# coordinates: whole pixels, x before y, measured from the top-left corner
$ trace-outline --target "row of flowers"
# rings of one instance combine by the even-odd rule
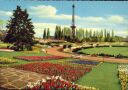
[[[118,66],[119,78],[121,85],[122,90],[127,90],[128,88],[127,84],[128,82],[128,65],[120,65]]]
[[[16,60],[11,59],[3,57],[0,57],[0,64],[9,64],[17,62],[16,61]]]
[[[58,59],[63,59],[65,57],[59,56],[18,56],[13,58],[18,59],[20,59],[30,61],[36,61],[45,60]]]
[[[98,62],[93,61],[81,60],[74,60],[69,62],[79,64],[92,65],[98,65],[100,63]]]
[[[71,82],[69,82],[66,80],[65,80],[60,76],[52,76],[51,78],[47,77],[46,79],[38,80],[37,82],[33,83],[29,82],[26,87],[25,89],[28,90],[99,90],[94,87],[80,86],[82,85],[75,84]]]
[[[52,76],[61,76],[65,79],[69,81],[72,81],[73,82],[77,80],[81,77],[86,73],[91,71],[92,68],[88,67],[84,67],[76,66],[78,67],[74,66],[65,65],[55,64],[46,62],[44,63],[32,63],[16,66],[15,67],[15,68],[25,70],[36,72],[42,74],[44,74]]]

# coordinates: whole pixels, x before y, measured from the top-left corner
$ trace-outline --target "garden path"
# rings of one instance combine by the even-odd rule
[[[71,53],[73,54],[69,53],[65,53],[59,50],[63,48],[61,47],[53,47],[51,48],[47,48],[46,50],[48,54],[61,56],[66,57],[72,57],[73,56],[75,58],[83,59],[87,60],[96,61],[108,62],[117,63],[128,63],[128,59],[119,59],[108,57],[98,57],[88,56],[90,55],[86,56],[75,54]]]
[[[53,48],[48,48],[46,49],[47,53],[48,54],[58,56],[67,57],[71,57],[72,55],[73,54],[65,53],[61,52],[60,49],[62,48],[58,47],[51,47]]]
[[[0,49],[0,51],[12,52],[15,50],[7,49]]]
[[[26,86],[28,82],[36,82],[37,80],[41,80],[43,77],[44,79],[48,76],[40,74],[32,72],[22,70],[18,70],[13,68],[0,68],[0,90],[4,90],[11,89],[13,90],[22,89]]]

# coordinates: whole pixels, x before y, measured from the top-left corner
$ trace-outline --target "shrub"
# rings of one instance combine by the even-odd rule
[[[124,56],[120,54],[119,54],[114,57],[116,58],[124,58]]]
[[[63,49],[65,49],[67,46],[68,45],[63,45]]]
[[[72,46],[73,45],[68,45],[68,48],[71,48]]]

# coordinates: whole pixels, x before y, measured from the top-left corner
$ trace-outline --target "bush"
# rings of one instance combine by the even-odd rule
[[[71,48],[72,46],[73,45],[68,45],[68,48]]]
[[[67,46],[68,45],[63,45],[63,49],[65,49]]]
[[[120,54],[119,53],[116,57],[115,55],[115,58],[124,58],[124,56]]]

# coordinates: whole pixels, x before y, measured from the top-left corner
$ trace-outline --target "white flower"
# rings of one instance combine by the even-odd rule
[[[50,77],[53,79],[56,77],[54,76]]]
[[[44,79],[42,79],[42,82],[46,82],[46,80]]]
[[[59,79],[59,76],[56,76],[55,79]]]
[[[60,76],[59,79],[62,80],[64,79]]]
[[[42,84],[41,83],[41,80],[39,80],[35,83],[38,85]]]
[[[50,77],[46,77],[47,80],[52,79]]]
[[[34,87],[31,82],[28,82],[27,87],[32,88]]]

